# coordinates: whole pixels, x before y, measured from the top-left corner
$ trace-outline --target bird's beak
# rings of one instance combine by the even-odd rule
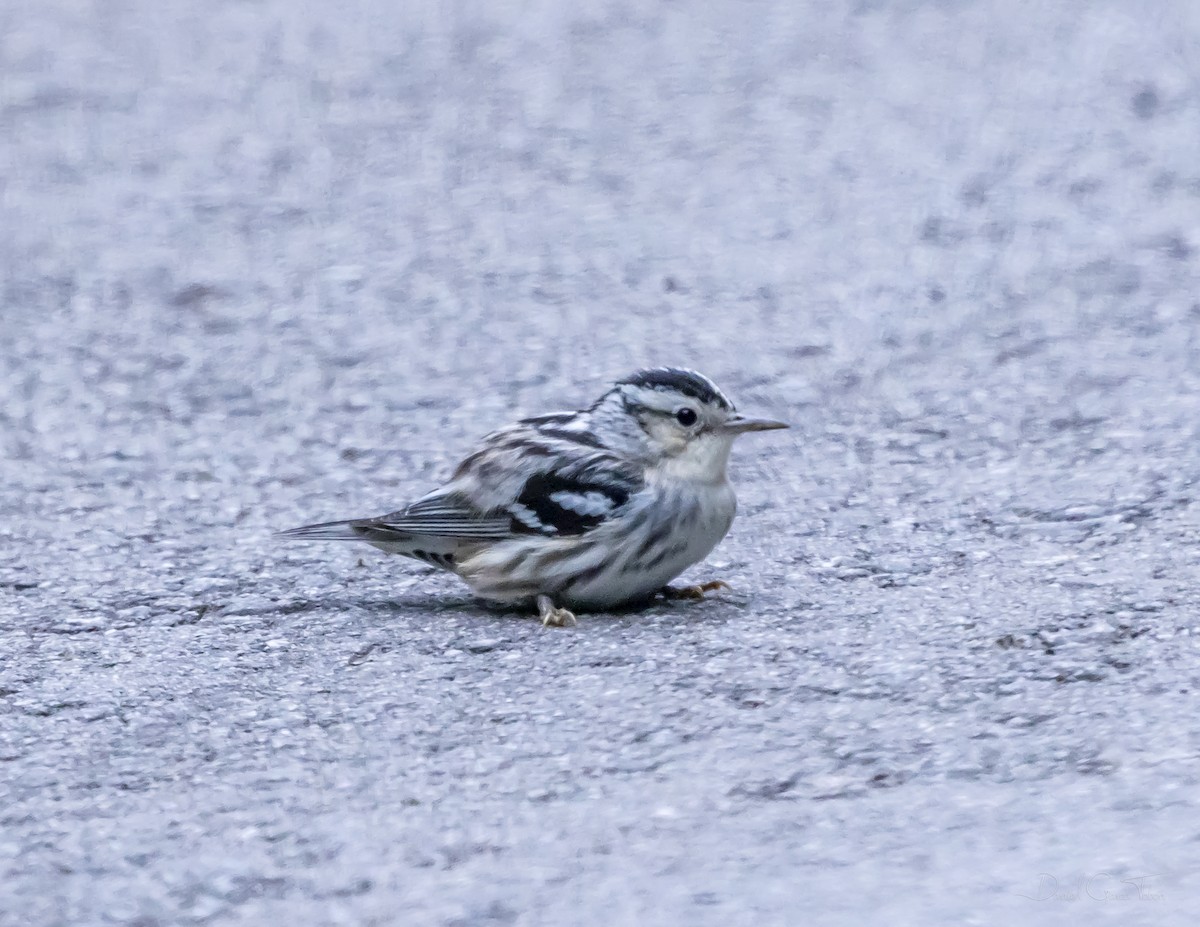
[[[732,434],[741,434],[749,432],[782,429],[791,427],[786,423],[769,419],[744,416],[735,414],[724,422],[720,427],[721,431]]]

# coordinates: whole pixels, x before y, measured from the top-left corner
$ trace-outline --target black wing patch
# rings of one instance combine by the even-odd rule
[[[628,501],[632,487],[554,473],[538,473],[527,479],[514,503],[509,506],[512,532],[526,534],[533,533],[557,536],[580,535],[596,527],[610,517]]]

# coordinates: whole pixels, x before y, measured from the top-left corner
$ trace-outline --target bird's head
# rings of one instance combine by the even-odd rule
[[[627,431],[637,442],[649,465],[658,468],[672,478],[713,483],[724,482],[727,462],[733,440],[741,434],[790,427],[778,421],[741,415],[728,398],[711,380],[695,371],[664,367],[642,370],[616,383],[612,390],[593,407],[593,414],[604,411],[610,421],[621,415],[632,426]]]

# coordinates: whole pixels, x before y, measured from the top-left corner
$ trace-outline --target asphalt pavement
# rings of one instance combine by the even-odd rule
[[[185,2],[22,0],[0,6],[0,925],[936,925],[1190,925],[1200,904],[1200,451],[1200,7],[1188,0],[672,2]],[[728,580],[732,592],[544,629],[533,616],[484,608],[453,578],[365,547],[277,544],[270,532],[305,522],[386,512],[436,486],[482,434],[519,416],[590,403],[616,377],[662,362],[704,370],[745,410],[789,420],[792,430],[743,438],[732,462],[741,511],[727,540],[687,578]]]

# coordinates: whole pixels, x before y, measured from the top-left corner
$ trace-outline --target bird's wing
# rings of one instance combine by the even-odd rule
[[[611,471],[601,473],[564,470],[540,470],[527,476],[514,500],[506,506],[514,534],[540,534],[550,536],[579,536],[597,528],[622,510],[638,487],[635,481]]]
[[[641,469],[604,446],[590,429],[569,424],[579,419],[576,413],[559,413],[525,420],[487,437],[481,450],[467,457],[459,466],[448,489],[455,489],[477,508],[490,514],[507,518],[511,535],[579,536],[593,530],[623,510],[633,495],[645,484]]]
[[[376,540],[387,540],[381,534],[434,536],[467,540],[496,540],[524,535],[578,536],[595,529],[622,509],[639,487],[640,482],[608,461],[602,466],[588,466],[586,461],[574,461],[558,467],[544,465],[555,461],[537,460],[538,467],[525,473],[516,490],[505,502],[488,506],[472,499],[457,486],[428,496],[395,513],[354,523],[354,528]]]
[[[599,445],[588,433],[573,433],[557,427],[559,417],[549,416],[525,422],[487,437],[482,449],[461,463],[449,484],[402,509],[379,517],[308,526],[284,532],[280,536],[296,539],[360,539],[378,543],[399,542],[415,537],[484,542],[531,535],[574,537],[592,531],[621,511],[643,484],[642,473]]]

